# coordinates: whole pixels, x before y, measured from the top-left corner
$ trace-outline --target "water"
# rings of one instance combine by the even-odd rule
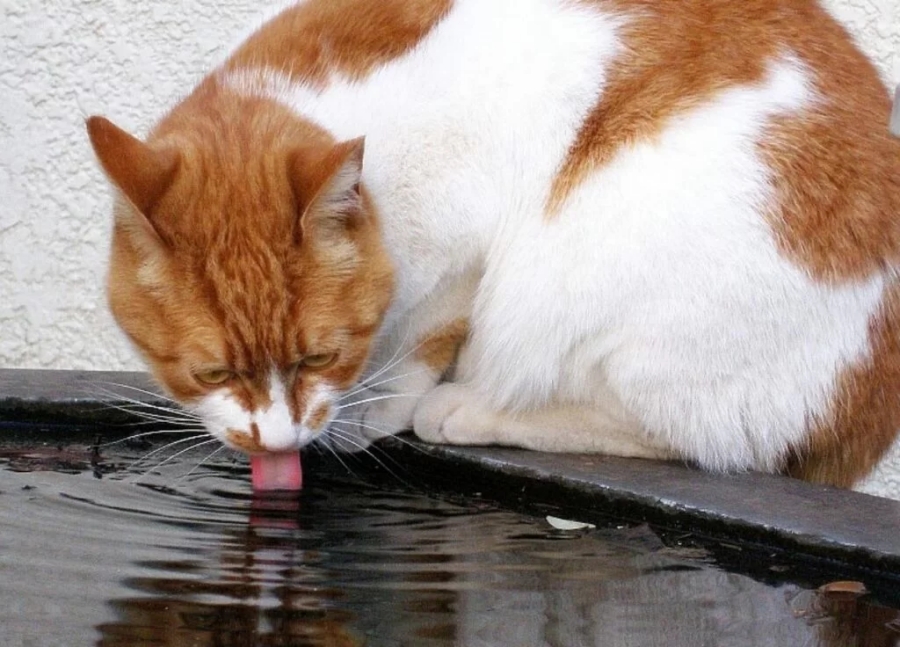
[[[127,469],[150,450],[105,452],[98,463],[87,447],[0,446],[0,644],[7,646],[288,646],[608,646],[840,646],[890,647],[900,645],[900,613],[870,596],[840,598],[774,577],[768,582],[724,570],[705,550],[666,545],[648,527],[614,524],[594,530],[558,531],[541,518],[510,512],[478,500],[451,500],[356,480],[337,465],[319,464],[300,497],[253,499],[245,465],[225,456],[196,467],[202,455],[183,454],[151,473]]]

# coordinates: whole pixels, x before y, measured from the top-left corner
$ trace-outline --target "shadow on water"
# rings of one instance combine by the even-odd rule
[[[147,450],[99,454],[89,446],[20,445],[0,447],[0,541],[3,547],[0,625],[6,644],[210,646],[274,645],[465,646],[748,646],[897,647],[900,643],[900,615],[893,600],[866,593],[858,583],[833,584],[793,576],[790,566],[733,572],[717,550],[670,540],[647,526],[611,521],[595,529],[555,530],[542,518],[510,511],[474,497],[465,499],[431,496],[394,484],[352,478],[340,465],[320,460],[307,467],[308,484],[299,496],[250,497],[246,466],[229,458],[212,460],[196,471],[197,457],[189,453],[149,473],[130,473],[127,468]]]

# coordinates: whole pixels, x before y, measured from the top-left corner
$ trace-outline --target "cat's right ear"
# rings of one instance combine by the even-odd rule
[[[148,228],[154,236],[159,236],[149,219],[152,209],[171,185],[178,167],[179,155],[173,148],[157,149],[148,145],[129,134],[104,117],[94,116],[85,121],[91,143],[101,165],[110,180],[139,212],[142,226]]]
[[[321,239],[339,236],[349,224],[353,223],[360,212],[363,203],[360,192],[364,147],[364,137],[339,143],[326,150],[297,150],[291,157],[291,179],[300,212],[298,232],[298,240],[308,233]]]

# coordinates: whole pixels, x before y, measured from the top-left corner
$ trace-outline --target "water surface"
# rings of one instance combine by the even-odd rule
[[[727,646],[836,646],[895,647],[900,645],[900,613],[869,596],[840,598],[816,593],[813,584],[768,583],[722,569],[704,550],[666,546],[648,527],[613,523],[594,530],[560,531],[541,518],[510,512],[479,500],[454,500],[358,480],[337,464],[321,463],[300,496],[252,498],[246,464],[229,457],[212,458],[197,467],[206,454],[187,452],[152,470],[165,453],[134,463],[152,451],[103,448],[98,457],[87,446],[15,445],[0,446],[0,636],[2,645],[312,646],[609,646],[674,647]]]

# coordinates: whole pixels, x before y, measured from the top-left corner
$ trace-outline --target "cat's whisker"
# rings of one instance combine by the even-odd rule
[[[143,401],[137,398],[110,390],[102,389],[96,389],[90,394],[101,399],[99,404],[109,406],[125,406],[140,407],[144,409],[164,411],[170,413],[177,413],[182,414],[186,413],[174,403],[160,402],[153,402]]]
[[[103,384],[108,386],[132,391],[150,396],[156,399],[161,399],[177,405],[177,401],[162,393],[152,391],[131,385],[114,382],[99,382],[96,384]],[[118,396],[122,395],[114,391],[107,391],[108,394]]]
[[[170,403],[173,409],[180,409],[180,404],[175,400],[165,395],[124,384],[108,382],[106,383],[99,383],[92,385],[91,394],[105,396],[118,400],[123,400],[144,405],[158,404],[161,401],[165,403]],[[117,389],[121,389],[152,397],[152,401],[141,400],[135,395],[130,395]]]
[[[419,369],[402,374],[390,377],[374,383],[368,383],[342,395],[337,401],[341,402],[363,391],[374,390],[378,387],[388,383],[425,372],[431,371],[427,366]]]
[[[381,451],[386,458],[390,458],[388,454],[373,444],[365,445],[361,442],[357,440],[352,431],[348,430],[336,429],[333,427],[329,427],[329,433],[333,433],[337,437],[355,446],[368,455],[379,465],[400,482],[406,483],[405,479],[402,478],[374,453],[377,450]],[[392,459],[390,461],[399,468],[404,467]],[[335,420],[332,424],[341,424],[341,421]],[[369,427],[377,431],[374,427]]]
[[[392,356],[385,364],[382,368],[377,371],[374,375],[381,374],[399,364],[422,347],[424,343],[424,339],[409,348],[401,355],[399,355],[400,351],[406,347],[409,335],[408,331],[403,340],[400,343]]]
[[[182,428],[198,428],[203,426],[201,420],[191,420],[175,418],[171,418],[163,416],[151,415],[144,416],[137,412],[128,412],[134,415],[139,419],[128,423],[124,426],[133,426],[166,425],[173,429]]]
[[[143,402],[139,400],[111,392],[107,392],[102,395],[116,398],[121,401],[112,401],[104,403],[103,407],[117,410],[149,419],[153,416],[158,416],[162,422],[178,422],[185,421],[198,422],[200,417],[179,407],[169,407]]]
[[[105,407],[106,409],[119,411],[136,417],[142,419],[128,424],[140,424],[163,423],[175,425],[195,425],[201,422],[199,418],[187,418],[174,415],[165,415],[144,411],[138,409],[110,404]]]
[[[358,476],[343,459],[342,454],[349,456],[353,454],[349,452],[343,452],[338,449],[336,445],[340,443],[346,446],[353,447],[365,454],[371,454],[370,449],[349,431],[340,430],[333,427],[329,427],[326,432],[325,437],[329,441],[325,445],[335,458],[354,476]]]
[[[188,472],[174,481],[175,485],[186,479],[196,472],[201,467],[218,454],[228,449],[228,447],[224,445],[219,445],[221,446],[211,452],[201,460]],[[196,448],[207,442],[200,445],[195,445]]]
[[[396,434],[392,432],[387,428],[372,424],[370,421],[358,420],[346,418],[339,418],[331,421],[331,425],[340,425],[346,427],[361,427],[365,429],[370,429],[384,437],[389,437],[397,438]],[[376,450],[381,451],[387,458],[391,455],[373,442],[363,449],[365,449],[366,453],[371,453]],[[339,428],[335,430],[344,433],[353,433]],[[402,439],[398,439],[402,442],[409,442]]]
[[[347,403],[336,407],[337,412],[352,406],[385,400],[399,398],[417,398],[422,396],[415,394],[405,394],[402,393],[398,394],[390,394],[377,396]]]
[[[129,428],[155,426],[157,427],[161,424],[169,424],[173,425],[173,432],[182,429],[186,428],[190,425],[196,425],[198,421],[184,421],[164,419],[142,419],[134,421],[121,423],[116,423],[116,427],[122,427]]]
[[[311,445],[319,451],[327,449],[342,466],[353,476],[357,478],[359,477],[356,473],[343,458],[340,451],[337,450],[332,444],[332,437],[329,429]]]
[[[336,429],[331,427],[328,433],[332,435],[341,442],[358,449],[363,453],[369,456],[380,466],[393,476],[402,482],[404,480],[392,470],[381,460],[374,454],[373,446],[365,444],[358,439],[351,431],[347,430]],[[335,453],[335,457],[339,453],[336,449],[332,448]]]
[[[74,99],[76,105],[80,113],[80,117],[82,121],[86,120],[94,111],[87,110],[83,104],[81,96],[76,92]]]
[[[134,468],[138,465],[145,462],[152,457],[175,446],[209,437],[208,434],[199,434],[193,436],[168,443],[152,451],[138,459],[132,464],[131,468]]]
[[[161,412],[156,415],[161,415],[165,414],[171,417],[176,417],[184,419],[199,420],[199,416],[191,412],[181,408],[169,407],[144,403],[140,401],[126,399],[120,403],[107,403],[112,406],[117,406],[125,410],[137,411],[138,412],[150,410],[148,413]]]
[[[167,430],[161,430],[146,432],[130,435],[124,438],[104,443],[97,445],[98,447],[103,448],[132,441],[146,437],[160,435],[171,435],[200,432],[205,430],[202,428],[183,428]]]
[[[358,419],[341,418],[332,422],[332,424],[336,422],[341,423],[359,426],[371,429],[386,436],[389,436],[396,441],[412,449],[421,453],[425,453],[423,449],[417,444],[407,439],[402,437],[399,433],[391,433],[386,429],[373,426],[370,421],[366,421]]]
[[[391,436],[395,441],[411,449],[423,454],[428,454],[419,444],[408,439],[398,434],[395,434]]]
[[[328,428],[325,433],[328,436],[330,440],[337,439],[344,441],[356,448],[364,451],[368,448],[360,441],[348,430],[337,429],[332,426],[337,422],[333,420],[331,424]]]
[[[111,405],[107,405],[91,410],[100,412],[113,411],[118,411],[139,419],[126,422],[116,422],[115,427],[125,427],[129,428],[165,424],[170,424],[179,429],[198,424],[200,420],[190,420],[154,415],[156,414],[142,415],[147,412]]]
[[[377,379],[386,372],[389,371],[402,362],[422,346],[423,342],[418,343],[401,356],[397,357],[401,349],[405,346],[409,331],[393,355],[384,366],[362,380],[357,384],[354,390],[344,395],[344,397],[348,397],[354,393],[371,387],[371,381]]]
[[[137,483],[142,479],[166,465],[185,453],[206,445],[220,442],[216,439],[210,439],[208,440],[194,444],[177,452],[151,467],[146,470],[145,472],[134,479],[133,483]]]
[[[134,414],[139,417],[145,422],[166,423],[179,426],[199,425],[203,422],[199,419],[180,418],[173,416],[169,417],[169,416],[150,414],[145,414],[135,410]]]
[[[180,409],[170,409],[158,406],[150,406],[140,403],[124,402],[126,403],[110,403],[110,405],[118,408],[123,411],[130,412],[137,414],[153,415],[169,419],[173,419],[199,421],[200,417]]]
[[[414,349],[412,349],[406,353],[403,357],[397,358],[398,355],[405,346],[409,339],[410,333],[411,335],[412,324],[408,322],[403,338],[397,346],[392,356],[387,360],[382,368],[373,373],[368,379],[371,379],[379,375],[388,370],[407,357]],[[415,347],[417,348],[422,344],[420,344]]]
[[[160,401],[175,402],[170,398],[163,394],[122,383],[112,382],[98,382],[91,385],[94,393],[111,396],[118,398],[136,398],[136,394],[149,396],[154,401]]]
[[[375,426],[370,422],[359,419],[352,419],[340,418],[332,421],[332,424],[340,424],[351,425],[360,427],[370,429],[383,435],[391,435],[386,428]]]

